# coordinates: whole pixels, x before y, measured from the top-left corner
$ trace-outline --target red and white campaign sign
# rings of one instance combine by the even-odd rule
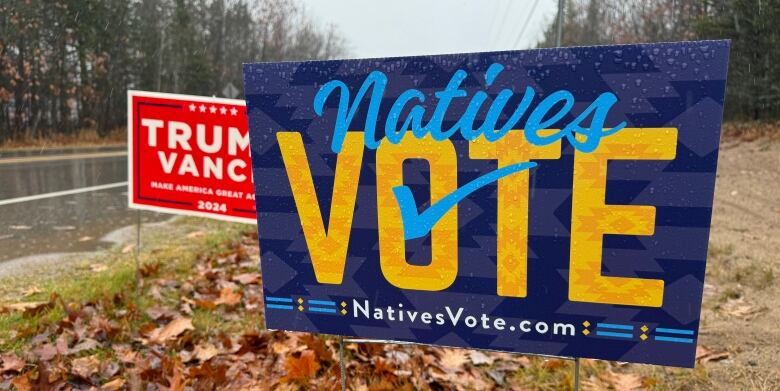
[[[128,153],[129,206],[133,208],[256,224],[255,198],[252,177],[245,101],[239,100],[137,91],[128,91]]]

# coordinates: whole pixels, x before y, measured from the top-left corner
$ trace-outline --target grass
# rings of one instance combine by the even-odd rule
[[[648,365],[639,365],[637,372],[643,374],[654,381],[649,389],[661,391],[688,390],[711,389],[713,385],[706,367],[698,364],[694,369],[672,368]]]
[[[249,316],[237,319],[228,319],[223,311],[219,309],[215,310],[195,309],[193,312],[193,325],[197,332],[204,334],[213,334],[226,333],[224,334],[238,333],[262,325],[263,321],[262,317],[256,314],[249,314]]]
[[[126,128],[118,128],[109,132],[106,136],[101,137],[94,128],[85,128],[67,134],[57,133],[44,137],[33,138],[27,137],[22,137],[4,141],[0,143],[0,150],[36,148],[75,147],[96,146],[100,146],[124,144],[127,142]]]
[[[734,244],[723,244],[711,242],[708,249],[709,263],[706,271],[708,284],[717,287],[717,295],[713,301],[704,301],[703,306],[712,309],[717,309],[721,304],[747,296],[773,287],[775,283],[775,270],[770,264],[745,256],[737,255]]]
[[[97,301],[102,297],[112,296],[125,290],[130,286],[134,286],[135,273],[131,262],[120,262],[116,263],[112,270],[99,273],[87,273],[79,270],[64,278],[47,280],[39,287],[40,292],[24,298],[22,302],[36,302],[47,301],[55,292],[65,303]],[[59,303],[55,303],[50,310],[46,310],[39,314],[28,316],[18,313],[0,314],[0,351],[19,351],[37,332],[40,326],[57,322],[65,316],[64,310]]]
[[[780,121],[772,120],[767,121],[731,121],[724,123],[722,127],[723,141],[731,141],[735,140],[744,141],[754,141],[759,139],[780,140]]]
[[[518,370],[515,374],[516,379],[522,384],[532,387],[537,387],[540,389],[562,389],[570,388],[573,383],[573,376],[574,366],[572,362],[556,359],[549,360],[539,359],[532,359],[529,367]],[[580,375],[584,377],[586,371],[583,365]]]
[[[763,264],[753,263],[737,268],[734,273],[734,280],[739,283],[745,285],[761,290],[769,287],[773,285],[775,278],[774,269],[770,266]]]
[[[55,292],[64,303],[80,303],[95,302],[112,297],[117,294],[133,295],[136,285],[135,261],[133,252],[123,253],[118,247],[84,261],[76,267],[64,269],[55,276],[44,277],[30,276],[0,282],[6,297],[0,301],[0,306],[14,302],[37,302],[48,301]],[[219,253],[228,248],[247,229],[246,225],[221,223],[189,218],[176,220],[162,227],[151,228],[157,231],[151,234],[144,233],[145,242],[141,255],[142,265],[160,264],[159,276],[154,277],[184,280],[193,273],[194,262],[200,256]],[[58,322],[66,316],[62,305],[58,302],[48,310],[29,316],[16,312],[0,314],[0,352],[14,351],[21,352],[42,326]],[[239,330],[254,319],[241,319],[234,322],[226,321],[218,311],[198,311],[194,314],[196,331],[206,332],[212,329]],[[147,294],[143,294],[136,300],[127,300],[126,303],[137,303],[139,314],[144,314],[146,309],[164,304]],[[35,286],[37,292],[22,298],[14,299],[8,292],[23,290]],[[92,272],[88,265],[95,263],[110,265],[106,271]],[[205,235],[189,239],[186,234],[195,230],[205,231]],[[132,327],[147,321],[146,315],[142,315]],[[177,304],[179,298],[167,298]]]
[[[708,251],[709,258],[713,261],[707,269],[708,276],[712,276],[718,282],[724,284],[736,283],[740,286],[744,286],[753,288],[757,290],[763,290],[773,286],[775,279],[775,272],[772,266],[765,262],[761,262],[745,257],[739,257],[735,256],[735,248],[733,244],[722,245],[715,243],[710,243]],[[727,296],[734,296],[733,293],[723,292]]]
[[[720,298],[720,302],[725,302],[731,300],[739,299],[743,294],[740,290],[734,287],[728,287],[721,293]]]
[[[709,257],[718,258],[726,257],[733,255],[735,249],[733,244],[721,245],[713,242],[709,244],[708,253]]]
[[[695,369],[667,368],[658,366],[637,364],[628,366],[599,360],[580,359],[580,374],[581,389],[607,389],[608,383],[602,380],[611,376],[618,376],[622,373],[642,374],[641,383],[642,389],[660,390],[699,389],[706,388],[712,385],[705,367],[699,365]],[[517,371],[514,376],[520,383],[531,389],[572,389],[574,382],[574,362],[557,359],[548,360],[532,357],[530,361],[530,365]]]

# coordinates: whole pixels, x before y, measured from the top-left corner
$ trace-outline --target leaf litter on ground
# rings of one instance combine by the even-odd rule
[[[89,301],[67,302],[55,294],[46,302],[21,303],[2,306],[0,312],[22,312],[26,317],[40,316],[33,326],[15,332],[27,341],[19,351],[0,354],[0,389],[119,390],[340,390],[339,339],[333,336],[262,330],[263,302],[256,235],[247,234],[221,252],[199,256],[192,268],[179,269],[156,262],[142,264],[143,292],[141,300],[133,296],[135,286],[129,286],[115,294]],[[345,346],[348,389],[373,391],[392,390],[494,390],[559,389],[572,387],[571,364],[559,359],[543,359],[505,353],[406,344],[350,343]],[[591,374],[584,384],[605,389],[630,390],[642,388],[652,383],[640,375],[627,373],[630,368],[584,360],[585,372]],[[53,318],[40,315],[55,313],[60,308],[62,316]],[[541,383],[538,373],[547,373]],[[204,236],[195,231],[191,238]]]

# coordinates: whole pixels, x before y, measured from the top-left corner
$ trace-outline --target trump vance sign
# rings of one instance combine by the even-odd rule
[[[408,341],[430,344],[681,366],[694,365],[714,187],[729,43],[725,41],[610,46],[357,60],[247,64],[244,69],[266,310],[267,328]]]
[[[205,217],[255,224],[255,196],[252,180],[248,133],[244,101],[196,96],[135,91],[128,91],[128,152],[129,203],[131,208]]]

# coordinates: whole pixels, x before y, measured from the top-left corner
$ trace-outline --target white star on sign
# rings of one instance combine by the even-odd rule
[[[231,116],[232,115],[234,116],[237,115],[238,110],[234,107],[230,109]]]
[[[223,105],[219,110],[222,115],[225,115],[227,111],[227,110]]]
[[[194,112],[196,109],[196,105],[193,103],[189,105],[189,108],[191,112]]]
[[[217,110],[217,108],[216,107],[212,105],[209,110],[212,114],[215,114]]]
[[[205,112],[206,110],[206,106],[202,104],[199,107],[200,112]]]

